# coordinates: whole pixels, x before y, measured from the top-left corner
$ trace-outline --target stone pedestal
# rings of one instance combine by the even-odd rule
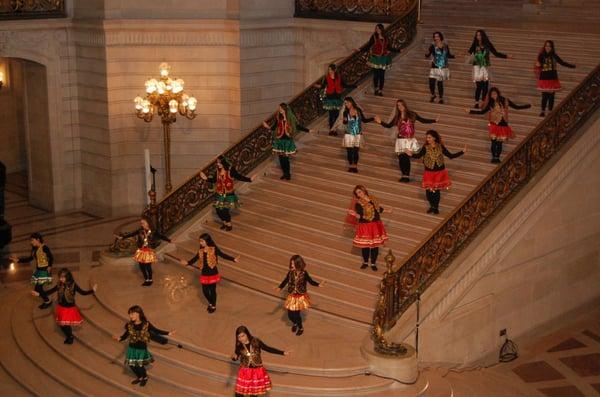
[[[400,356],[387,356],[379,353],[374,350],[374,345],[370,338],[363,342],[361,349],[361,354],[366,359],[369,364],[371,373],[376,375],[395,379],[406,384],[412,384],[418,381],[418,363],[416,351],[411,345],[403,344],[407,351],[406,355]]]

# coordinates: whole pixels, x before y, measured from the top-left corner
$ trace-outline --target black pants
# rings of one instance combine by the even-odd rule
[[[217,297],[216,286],[218,285],[215,283],[211,284],[203,284],[202,287],[202,291],[209,304],[210,305],[216,307]]]
[[[476,84],[475,96],[475,100],[477,103],[480,99],[484,101],[488,92],[489,85],[489,81],[477,81]]]
[[[141,366],[130,366],[130,368],[134,373],[138,379],[144,378],[147,377],[147,372],[145,367]]]
[[[400,153],[398,156],[399,163],[399,167],[402,174],[404,176],[408,177],[410,174],[411,166],[410,157],[405,153]]]
[[[328,121],[329,129],[333,129],[332,128],[336,121],[339,115],[340,110],[338,109],[332,109],[328,111]]]
[[[542,92],[541,108],[543,112],[544,111],[545,111],[547,107],[550,111],[553,109],[555,97],[555,93],[553,92]]]
[[[5,199],[4,186],[0,186],[0,218],[5,216]]]
[[[230,209],[228,208],[216,208],[216,212],[220,220],[227,223],[231,222],[231,218]]]
[[[369,259],[371,260],[371,264],[375,265],[378,257],[379,250],[378,246],[374,248],[362,248],[361,250],[363,259],[363,263],[368,263]]]
[[[502,152],[503,148],[503,143],[502,141],[493,139],[492,141],[491,139],[491,151],[492,157],[497,158],[499,158]]]
[[[235,397],[246,397],[244,396],[251,397],[257,397],[257,395],[249,395],[237,393],[235,393]]]
[[[290,164],[290,160],[289,156],[279,156],[279,162],[284,176],[289,177],[291,174]]]
[[[72,327],[67,325],[65,326],[60,326],[61,329],[66,338],[72,338],[73,336],[72,331]]]
[[[374,68],[373,71],[373,79],[374,89],[377,90],[383,90],[385,79],[385,70],[383,69]]]
[[[152,274],[153,276],[152,268],[152,264],[150,263],[140,263],[142,262],[138,263],[138,264],[141,271],[145,280],[147,281],[152,280]]]
[[[42,298],[44,303],[46,303],[50,301],[42,285],[38,285],[36,284],[34,288],[35,291],[39,294],[40,298]]]
[[[426,196],[431,208],[436,209],[438,209],[440,201],[441,196],[441,192],[438,190],[433,191],[429,190],[426,190]]]
[[[431,95],[431,96],[435,96],[435,92],[436,84],[437,81],[437,85],[438,93],[440,98],[443,98],[444,92],[444,90],[443,81],[439,81],[435,79],[431,78],[429,78],[429,87]]]
[[[288,310],[288,317],[292,323],[298,327],[299,328],[303,328],[302,321],[302,319],[300,311],[296,311]]]
[[[348,162],[350,165],[354,165],[358,164],[359,158],[359,147],[354,147],[350,148],[346,148],[347,152],[347,158]]]

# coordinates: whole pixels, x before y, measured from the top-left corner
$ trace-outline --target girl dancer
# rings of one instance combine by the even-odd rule
[[[391,59],[389,47],[389,42],[384,33],[384,26],[381,24],[376,24],[375,31],[372,35],[367,45],[370,49],[370,55],[368,64],[373,70],[374,76],[373,80],[374,88],[374,95],[383,96],[382,90],[383,90],[385,79],[385,71],[391,67]]]
[[[526,109],[531,107],[531,104],[518,105],[514,103],[509,99],[502,96],[498,88],[492,87],[488,97],[482,109],[478,110],[465,110],[471,114],[483,114],[488,113],[489,121],[488,125],[491,142],[491,152],[492,156],[491,163],[500,163],[500,156],[502,152],[503,141],[515,137],[512,129],[508,124],[508,111],[509,107],[516,109]]]
[[[231,358],[234,361],[240,360],[240,367],[238,373],[235,389],[235,393],[236,397],[247,396],[255,396],[264,394],[272,388],[271,380],[267,372],[263,366],[261,354],[262,350],[266,351],[270,353],[288,356],[291,352],[280,350],[270,347],[264,343],[257,337],[253,337],[247,327],[241,325],[236,330],[236,337],[235,350]]]
[[[428,130],[426,134],[426,141],[419,151],[414,153],[409,151],[408,155],[418,159],[422,157],[425,168],[423,176],[422,186],[426,191],[426,196],[430,206],[427,213],[439,214],[439,204],[441,196],[440,189],[449,189],[452,184],[444,164],[444,155],[451,159],[462,156],[467,150],[466,144],[462,151],[454,153],[449,152],[443,144],[440,136],[438,132],[434,130]]]
[[[44,290],[43,286],[51,283],[52,279],[51,272],[54,259],[49,247],[44,244],[43,236],[39,233],[34,233],[30,235],[30,243],[32,247],[31,254],[27,257],[18,257],[13,255],[9,258],[15,263],[29,263],[35,259],[36,263],[36,269],[31,278],[31,284],[34,285],[34,290],[41,299],[42,297],[43,303],[37,307],[41,309],[47,309],[51,304],[51,302]]]
[[[371,268],[374,272],[378,270],[376,263],[379,251],[379,247],[384,245],[388,237],[380,217],[380,214],[384,212],[384,207],[380,205],[378,201],[374,196],[370,195],[365,187],[361,185],[356,185],[353,191],[353,196],[346,220],[347,223],[356,226],[353,244],[356,247],[361,248],[363,261],[360,269],[367,269],[370,258],[371,264]],[[390,214],[392,211],[392,207],[385,210]]]
[[[556,63],[569,68],[575,68],[575,65],[564,61],[556,54],[553,40],[547,40],[538,55],[536,63],[536,71],[538,75],[537,89],[542,93],[540,117],[545,117],[545,111],[547,107],[549,111],[552,111],[554,105],[555,93],[562,87],[558,78]]]
[[[252,182],[253,178],[246,177],[238,173],[228,160],[221,154],[216,161],[216,166],[217,170],[215,175],[209,178],[202,171],[199,176],[204,180],[212,184],[216,184],[215,200],[213,205],[219,218],[223,223],[220,230],[232,231],[232,227],[230,210],[239,206],[238,198],[234,190],[234,179],[245,182]]]
[[[154,361],[154,360],[147,347],[148,343],[152,340],[161,344],[168,344],[168,339],[160,335],[173,335],[175,331],[164,331],[156,328],[147,320],[141,307],[136,304],[128,309],[128,312],[130,321],[125,324],[125,331],[120,337],[116,335],[112,338],[120,342],[128,339],[129,344],[126,351],[125,358],[125,363],[134,373],[137,377],[130,383],[145,386],[148,380],[148,376],[145,366]]]
[[[293,255],[290,260],[290,264],[288,273],[285,278],[276,289],[278,292],[288,284],[288,295],[284,304],[285,309],[288,311],[288,317],[293,325],[291,330],[299,336],[303,334],[303,327],[301,311],[306,310],[311,306],[310,302],[310,298],[307,292],[307,282],[316,287],[323,287],[324,281],[320,283],[313,280],[305,269],[306,265],[303,259],[300,255]]]
[[[448,45],[444,43],[444,38],[441,32],[437,31],[433,35],[434,42],[431,44],[425,57],[432,59],[429,77],[429,87],[431,95],[430,102],[434,102],[436,96],[435,94],[436,82],[437,84],[439,99],[438,103],[443,104],[444,87],[442,83],[450,78],[450,72],[448,68],[448,59],[453,59],[456,57],[451,54]]]
[[[343,105],[343,101],[340,94],[343,92],[344,88],[351,87],[345,84],[342,78],[337,71],[337,68],[335,64],[329,64],[327,73],[323,78],[320,84],[315,84],[319,88],[324,87],[323,109],[328,111],[329,136],[338,136],[337,132],[333,128],[333,127],[339,115],[339,112]]]
[[[194,257],[187,261],[180,259],[180,264],[187,266],[191,266],[200,259],[202,264],[201,271],[201,275],[199,279],[202,286],[202,292],[209,304],[206,310],[211,314],[215,312],[216,308],[217,296],[216,287],[221,278],[217,268],[218,261],[218,257],[238,263],[240,257],[234,257],[224,253],[217,247],[211,236],[207,233],[203,233],[199,238],[199,242],[200,248]]]
[[[480,97],[482,101],[486,98],[489,86],[489,73],[488,69],[490,65],[490,53],[499,58],[508,58],[508,55],[498,52],[489,39],[485,31],[480,29],[476,31],[472,44],[468,51],[469,54],[473,55],[473,80],[476,84],[475,95],[475,108],[479,108]]]
[[[72,326],[80,326],[83,322],[79,309],[75,303],[75,294],[88,295],[95,293],[97,286],[95,284],[91,290],[82,290],[74,280],[71,272],[68,269],[64,268],[59,271],[58,276],[59,280],[56,286],[45,292],[50,295],[58,291],[58,300],[56,308],[56,314],[55,318],[65,337],[64,344],[72,344],[74,339],[72,331]],[[36,291],[31,291],[34,296],[41,295]]]
[[[406,183],[410,181],[410,171],[411,167],[410,158],[406,152],[408,151],[417,152],[420,148],[417,140],[415,137],[415,121],[426,124],[436,123],[439,119],[427,119],[420,116],[414,111],[409,110],[404,100],[397,100],[394,115],[388,123],[382,122],[378,116],[375,117],[376,122],[386,128],[391,128],[395,126],[397,130],[396,138],[395,151],[398,157],[399,162],[399,166],[402,176],[398,181]]]
[[[137,248],[133,258],[138,264],[143,276],[145,280],[142,286],[150,286],[153,282],[153,278],[152,263],[157,262],[157,257],[154,249],[160,244],[160,240],[171,242],[169,238],[163,235],[152,227],[148,218],[141,218],[140,223],[141,227],[134,231],[115,236],[119,239],[136,236]]]
[[[294,136],[297,131],[310,132],[310,130],[299,124],[295,115],[291,108],[286,103],[280,103],[273,125],[269,125],[265,120],[262,125],[267,129],[271,129],[274,134],[273,141],[273,153],[278,155],[283,174],[280,179],[291,180],[290,157],[296,153],[296,146],[294,142]]]
[[[374,117],[366,118],[361,108],[356,103],[352,97],[346,97],[344,100],[344,110],[341,116],[336,123],[336,129],[342,123],[346,131],[344,135],[343,144],[347,152],[347,158],[349,165],[348,172],[358,173],[357,165],[359,160],[359,152],[361,144],[362,124],[371,122],[375,120]]]

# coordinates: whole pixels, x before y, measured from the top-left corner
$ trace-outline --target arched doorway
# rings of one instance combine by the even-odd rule
[[[0,146],[0,158],[7,170],[9,181],[15,184],[14,188],[22,187],[26,193],[29,204],[50,211],[54,210],[53,173],[50,139],[50,125],[49,121],[47,71],[44,65],[29,60],[17,58],[0,58],[0,70],[4,75],[4,84],[0,91],[0,106],[3,110],[0,114],[0,135],[2,142]]]

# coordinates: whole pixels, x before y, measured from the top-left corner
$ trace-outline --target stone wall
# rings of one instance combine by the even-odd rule
[[[0,127],[2,143],[0,146],[0,159],[6,167],[8,173],[26,171],[27,169],[27,146],[25,140],[23,117],[23,96],[24,92],[23,81],[23,70],[19,61],[14,59],[0,59],[0,72],[4,72],[4,85],[0,91]]]
[[[527,186],[486,227],[453,262],[450,268],[422,295],[421,308],[422,320],[419,357],[422,362],[452,365],[465,365],[480,362],[489,363],[497,361],[498,353],[504,338],[499,336],[499,330],[506,329],[511,339],[527,334],[600,297],[600,188],[600,176],[595,169],[596,160],[600,155],[600,116],[595,121],[587,124],[584,135],[558,159],[541,170]],[[415,323],[414,305],[391,332],[393,338],[414,344],[414,335],[410,331]]]

